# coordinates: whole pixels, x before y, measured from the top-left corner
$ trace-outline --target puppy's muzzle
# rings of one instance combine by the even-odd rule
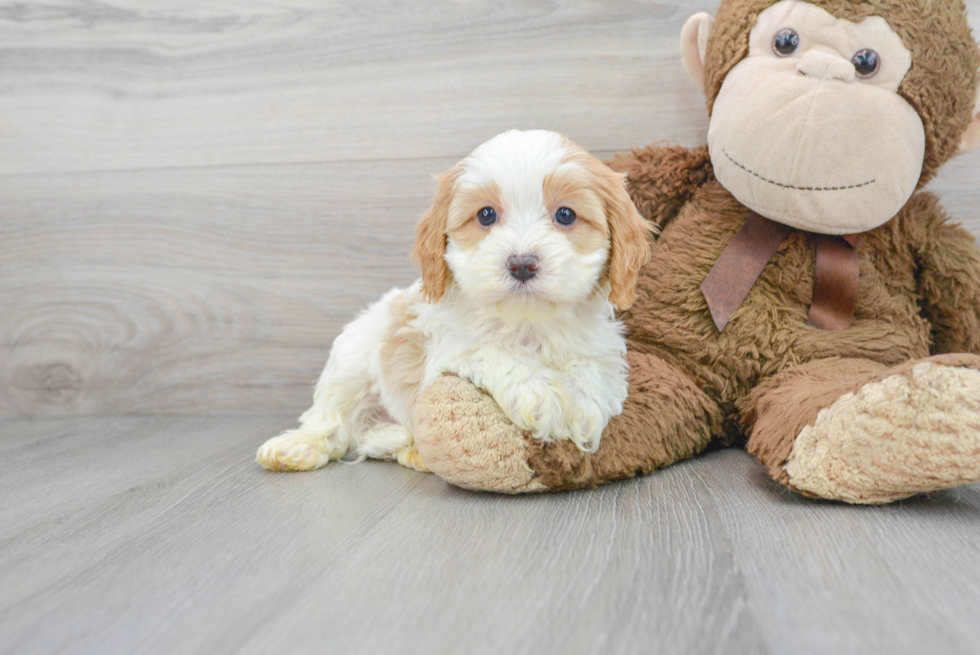
[[[538,257],[531,255],[513,255],[508,260],[507,264],[510,275],[521,282],[525,282],[536,276],[538,271]]]

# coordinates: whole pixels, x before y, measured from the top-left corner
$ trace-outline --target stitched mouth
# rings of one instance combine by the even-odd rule
[[[839,191],[855,189],[870,186],[876,183],[875,179],[862,183],[843,186],[823,187],[805,187],[781,183],[765,177],[754,171],[737,161],[723,148],[723,152],[728,159],[734,164],[746,172],[763,181],[779,187],[796,190],[821,192],[828,191]]]

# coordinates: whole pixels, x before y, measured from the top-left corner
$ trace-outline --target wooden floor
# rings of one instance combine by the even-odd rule
[[[579,493],[515,498],[466,493],[434,478],[387,463],[339,464],[308,474],[269,474],[252,462],[253,451],[265,437],[292,423],[290,416],[9,420],[0,424],[0,499],[0,653],[500,653],[939,654],[980,653],[980,488],[962,489],[881,508],[861,508],[806,501],[775,488],[748,454],[735,450],[716,452],[637,481]]]

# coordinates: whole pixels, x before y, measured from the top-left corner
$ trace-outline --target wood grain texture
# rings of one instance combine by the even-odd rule
[[[432,185],[427,167],[408,162],[359,163],[196,170],[183,169],[48,177],[0,178],[0,189],[18,197],[6,205],[7,218],[0,226],[0,238],[5,244],[0,289],[3,306],[17,309],[0,315],[4,357],[0,369],[0,411],[10,414],[198,413],[263,410],[298,411],[306,401],[334,337],[353,316],[386,289],[410,283],[415,277],[407,257],[416,216],[425,208]],[[374,196],[369,184],[383,179],[383,192]]]
[[[7,468],[0,485],[0,651],[14,653],[407,653],[774,653],[976,653],[980,627],[975,620],[980,564],[980,488],[973,487],[881,508],[855,508],[800,500],[772,488],[756,462],[742,451],[721,451],[635,481],[588,492],[516,498],[474,494],[451,488],[436,478],[386,463],[338,464],[310,474],[269,474],[250,461],[255,447],[292,418],[274,417],[139,417],[54,419],[0,422],[0,450]]]
[[[1,96],[0,173],[16,173],[431,157],[463,154],[503,129],[546,126],[573,135],[589,148],[623,149],[648,141],[655,125],[661,138],[699,139],[704,123],[696,120],[703,103],[683,79],[678,50],[680,29],[690,12],[712,8],[713,1],[559,0],[449,0],[215,1],[153,7],[134,0],[20,2],[0,9],[0,83],[8,91]]]
[[[706,485],[719,490],[717,507],[725,532],[730,539],[752,603],[762,600],[769,611],[770,620],[759,622],[774,653],[980,653],[980,625],[971,609],[980,604],[980,547],[980,487],[973,486],[877,508],[868,508],[810,501],[775,486],[751,457],[726,452],[724,465],[697,468]]]
[[[445,169],[480,142],[507,127],[545,127],[562,130],[602,156],[660,139],[694,145],[704,140],[706,124],[702,99],[684,78],[676,50],[681,24],[695,10],[715,10],[716,0],[685,1],[490,0],[221,2],[150,4],[129,0],[42,0],[0,4],[0,388],[0,416],[300,412],[338,330],[381,292],[415,278],[407,259],[413,226],[432,193],[431,174]],[[952,162],[933,185],[954,217],[980,235],[980,154]],[[980,15],[980,0],[968,0],[975,17]]]

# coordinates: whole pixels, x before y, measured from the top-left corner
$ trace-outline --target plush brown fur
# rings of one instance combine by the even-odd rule
[[[948,353],[980,354],[980,253],[968,232],[952,224],[934,196],[919,192],[893,220],[863,236],[858,246],[861,274],[853,327],[843,332],[825,332],[806,325],[813,290],[815,249],[812,236],[798,231],[783,243],[723,333],[716,329],[699,286],[750,213],[713,176],[707,150],[654,146],[615,158],[611,167],[627,174],[632,199],[643,215],[664,227],[651,260],[639,274],[635,305],[623,315],[630,348],[631,386],[623,415],[609,423],[597,454],[583,454],[567,443],[541,443],[525,435],[502,436],[509,423],[484,422],[478,434],[432,420],[415,434],[421,456],[441,459],[440,475],[456,483],[458,470],[471,471],[496,460],[493,448],[505,444],[509,465],[539,491],[586,487],[646,473],[698,453],[711,441],[748,444],[778,483],[791,484],[784,468],[798,434],[844,395],[908,369],[912,363]],[[961,0],[873,1],[816,0],[835,15],[853,19],[883,12],[914,54],[913,68],[900,91],[922,115],[928,136],[928,151],[920,187],[955,153],[973,110],[980,56],[968,29]],[[772,0],[724,0],[710,41],[705,78],[710,105],[728,71],[746,55],[750,26]],[[438,381],[421,394],[428,408],[436,408],[444,416],[476,411],[446,392],[455,382]],[[825,492],[827,497],[852,502],[874,502],[903,496],[902,482],[890,478],[888,495]],[[961,360],[955,356],[931,359],[936,366],[975,368],[976,358]],[[934,489],[964,482],[961,473],[947,481],[937,469]],[[909,481],[908,494],[924,490],[920,479]],[[468,485],[484,489],[513,492],[491,484]],[[466,401],[493,405],[486,396]],[[497,446],[483,447],[480,440],[489,437]]]
[[[720,427],[722,416],[718,406],[682,371],[657,356],[634,351],[629,353],[630,373],[629,399],[622,414],[614,418],[604,432],[601,456],[583,456],[571,442],[546,443],[536,440],[529,443],[528,460],[531,469],[540,473],[538,480],[550,490],[590,487],[616,480],[645,474],[674,462],[689,458],[705,449]]]
[[[610,163],[611,168],[626,174],[628,188],[638,211],[661,228],[665,227],[698,189],[711,179],[712,170],[707,146],[691,149],[663,144],[634,149],[630,155],[617,155]]]

